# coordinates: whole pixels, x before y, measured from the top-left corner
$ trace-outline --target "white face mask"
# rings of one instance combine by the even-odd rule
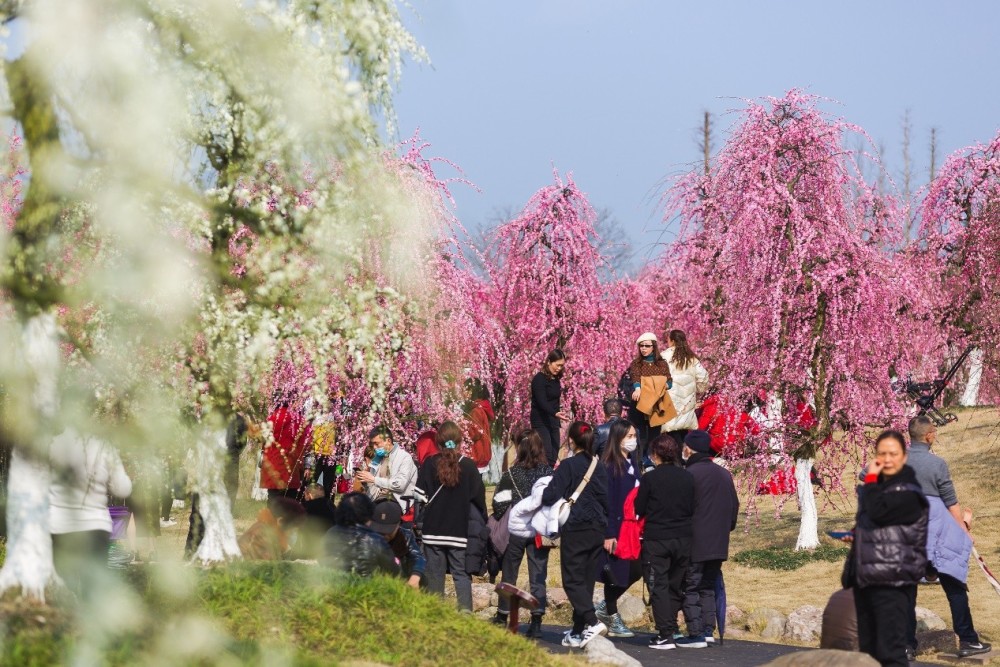
[[[636,449],[637,445],[637,438],[631,438],[629,439],[623,440],[622,445],[623,450],[628,453],[632,453]]]

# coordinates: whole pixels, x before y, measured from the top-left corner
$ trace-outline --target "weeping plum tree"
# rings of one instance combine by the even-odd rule
[[[1000,296],[995,283],[1000,271],[1000,134],[987,144],[978,144],[957,152],[948,159],[930,185],[919,210],[920,225],[918,242],[912,248],[913,258],[935,277],[929,289],[935,300],[935,313],[940,327],[944,328],[958,347],[973,345],[969,375],[962,401],[965,406],[979,403],[981,380],[985,372],[995,383],[1000,363],[996,348],[1000,337]]]
[[[241,3],[218,1],[64,3],[42,0],[0,3],[3,21],[16,17],[30,26],[25,54],[3,65],[12,109],[25,138],[30,182],[11,229],[2,229],[4,308],[0,379],[5,389],[3,439],[13,441],[20,460],[43,462],[51,435],[67,427],[90,433],[95,424],[59,405],[60,395],[108,392],[128,400],[124,422],[108,434],[119,446],[168,450],[196,442],[204,461],[217,465],[221,431],[247,381],[271,366],[286,338],[306,334],[338,364],[362,354],[396,327],[412,277],[390,272],[387,287],[366,278],[358,266],[366,248],[380,240],[421,249],[436,228],[401,215],[406,198],[379,160],[374,112],[385,109],[391,123],[390,93],[405,53],[423,53],[402,26],[393,2]],[[12,533],[0,582],[36,598],[52,577],[51,555],[37,549],[46,532],[18,530],[45,522],[45,501],[12,496],[7,509]],[[198,559],[208,563],[237,556],[227,503],[210,502],[220,538],[204,542]],[[60,268],[75,239],[66,228],[83,220],[95,242],[113,250],[66,273]],[[387,368],[371,362],[364,371],[375,401],[384,398]],[[35,483],[38,499],[47,497],[42,465],[17,479]],[[68,312],[91,336],[74,338],[71,327],[51,323]],[[200,492],[219,495],[219,475],[206,474]],[[54,366],[51,354],[30,350],[59,346],[63,353]],[[408,233],[386,234],[402,224]],[[290,183],[275,182],[279,171]]]
[[[802,519],[797,549],[818,546],[816,506],[809,474],[817,457],[837,473],[863,442],[868,425],[886,424],[903,411],[888,383],[892,366],[907,362],[907,329],[924,307],[918,282],[894,264],[888,251],[900,241],[899,216],[891,200],[880,196],[860,178],[843,146],[845,133],[856,128],[822,114],[815,98],[793,90],[782,98],[749,103],[740,122],[708,174],[694,173],[680,180],[668,195],[668,213],[679,216],[682,239],[666,251],[683,269],[672,278],[688,283],[688,299],[677,302],[682,317],[701,322],[710,335],[705,347],[715,351],[713,367],[716,383],[730,404],[742,405],[759,396],[768,397],[773,410],[783,412],[770,433],[783,455],[794,459]],[[774,451],[757,451],[744,462],[751,471],[772,468]],[[802,418],[808,404],[815,418]]]

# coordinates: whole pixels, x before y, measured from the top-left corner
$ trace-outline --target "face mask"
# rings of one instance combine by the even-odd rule
[[[636,450],[637,444],[637,438],[631,438],[623,441],[622,446],[625,452],[631,453]]]
[[[383,448],[379,448],[375,450],[375,454],[377,458],[381,459],[382,458],[386,455],[386,450]]]

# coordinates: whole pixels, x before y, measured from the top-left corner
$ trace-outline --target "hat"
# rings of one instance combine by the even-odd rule
[[[649,341],[654,343],[658,342],[657,336],[651,332],[646,332],[641,334],[636,341],[636,344],[643,342]]]
[[[384,500],[376,504],[372,519],[370,525],[371,529],[385,536],[390,535],[397,527],[400,524],[402,513],[400,506],[394,500]]]
[[[684,436],[684,444],[694,452],[708,454],[715,454],[711,447],[711,439],[708,433],[702,430],[691,430]]]

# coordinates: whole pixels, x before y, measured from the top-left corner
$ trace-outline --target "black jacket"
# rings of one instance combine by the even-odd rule
[[[324,556],[320,561],[324,565],[362,576],[370,576],[378,572],[393,575],[399,575],[399,567],[391,549],[383,537],[368,527],[356,526],[336,526],[328,531],[324,538]]]
[[[475,507],[482,517],[486,517],[485,489],[479,469],[471,459],[464,457],[458,462],[461,470],[458,484],[453,487],[442,487],[437,477],[437,466],[442,456],[438,454],[426,459],[418,472],[417,490],[429,500],[423,513],[422,538],[424,544],[463,549],[468,546],[470,505]]]
[[[493,517],[498,519],[513,505],[525,498],[530,497],[535,482],[544,477],[553,475],[553,469],[546,462],[535,468],[526,468],[520,465],[514,465],[502,474],[494,492],[494,499],[492,505]],[[506,490],[511,490],[511,501],[497,501],[496,496]]]
[[[858,587],[879,586],[899,587],[917,584],[927,571],[927,556],[926,552],[929,506],[912,468],[904,466],[898,474],[887,479],[880,475],[878,481],[864,484],[859,491],[859,504],[852,548],[850,555],[852,570],[845,578]]]
[[[694,454],[688,461],[687,470],[694,479],[695,510],[692,529],[693,533],[691,556],[691,562],[700,562],[712,560],[728,560],[730,534],[737,524],[740,505],[732,476],[729,471],[714,463],[707,454]]]
[[[401,524],[396,533],[388,543],[394,555],[399,562],[402,576],[408,577],[414,574],[423,575],[426,567],[426,559],[412,531]]]
[[[608,489],[607,472],[603,463],[598,461],[590,480],[573,506],[568,519],[561,531],[592,529],[599,529],[603,532],[607,525],[608,507]],[[553,475],[553,479],[544,490],[541,501],[544,506],[550,506],[560,499],[567,499],[573,494],[585,475],[591,463],[591,457],[581,453],[563,460]]]
[[[595,454],[599,457],[601,457],[610,435],[610,431],[611,425],[619,418],[613,418],[608,421],[595,427],[594,444],[594,448]]]
[[[694,479],[688,471],[671,464],[661,464],[642,476],[635,502],[637,515],[646,519],[643,538],[649,540],[659,540],[692,536],[692,520],[695,510],[695,500]]]
[[[556,414],[560,411],[561,381],[558,377],[552,379],[540,371],[533,378],[531,382],[531,399],[530,421],[532,425],[536,424],[558,429],[560,421]],[[553,443],[556,447],[559,443]]]

